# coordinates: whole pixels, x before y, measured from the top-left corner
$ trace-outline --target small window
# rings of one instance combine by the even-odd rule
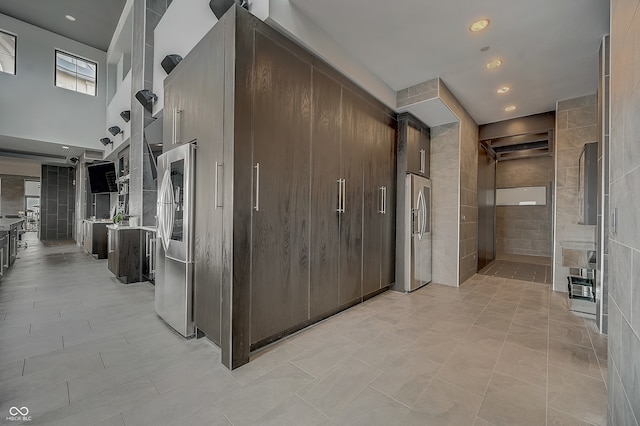
[[[16,47],[17,39],[15,35],[10,34],[0,31],[0,72],[16,75]]]
[[[90,95],[96,97],[97,63],[57,50],[56,52],[55,86]]]

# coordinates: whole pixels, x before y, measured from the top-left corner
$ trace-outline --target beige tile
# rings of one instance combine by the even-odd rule
[[[256,425],[267,426],[299,426],[303,421],[305,425],[314,426],[325,425],[329,419],[316,409],[296,395],[295,395],[265,414],[255,422]]]
[[[299,396],[326,415],[331,417],[349,405],[382,371],[353,358],[349,358],[340,364],[323,376],[317,379],[303,389],[298,392]]]
[[[260,377],[250,384],[229,393],[216,403],[218,407],[227,418],[233,423],[245,423],[254,421],[282,403],[306,385],[312,382],[313,378],[300,369],[291,364],[287,363]]]
[[[384,368],[382,374],[375,379],[371,385],[374,388],[402,403],[408,406],[412,406],[430,382],[441,366],[442,365],[425,358],[423,353],[416,351],[407,351]]]
[[[546,330],[542,330],[518,324],[512,323],[509,331],[507,335],[506,342],[512,343],[543,352],[547,352],[548,348],[548,334]]]
[[[593,424],[584,421],[576,418],[567,414],[551,408],[549,408],[547,414],[547,426],[593,426]]]
[[[513,318],[513,323],[514,323],[546,331],[548,328],[549,321],[547,313],[533,311],[521,308],[518,308]]]
[[[412,342],[408,340],[390,333],[384,333],[353,353],[353,357],[382,370],[386,366],[390,364],[407,349],[411,346]]]
[[[363,347],[341,336],[338,335],[339,339],[333,339],[324,346],[309,350],[292,359],[291,363],[295,365],[314,377],[320,377],[340,363],[344,361],[361,348]]]
[[[546,387],[547,379],[547,354],[521,346],[509,343],[505,343],[495,368],[497,371],[539,386]]]
[[[463,388],[478,395],[483,395],[485,391],[496,362],[497,356],[492,357],[463,349],[458,348],[450,356],[435,377]]]
[[[474,325],[498,331],[504,332],[508,331],[512,321],[511,317],[494,312],[490,311],[486,311],[481,314],[476,321]]]
[[[471,322],[458,323],[449,321],[438,320],[429,328],[434,331],[435,331],[451,336],[457,337],[461,337],[465,335],[475,320]]]
[[[478,416],[473,424],[473,426],[496,426],[491,423],[479,417]]]
[[[372,388],[368,387],[357,396],[348,407],[345,407],[333,416],[333,424],[338,425],[359,425],[363,426],[376,425],[384,426],[396,423],[398,419],[402,418],[409,413],[410,408]]]
[[[545,313],[549,312],[549,304],[548,300],[544,300],[544,298],[539,298],[521,297],[518,307],[521,308],[538,312]]]
[[[249,363],[231,371],[232,376],[242,384],[247,384],[252,382],[258,378],[279,367],[304,353],[301,348],[287,341],[282,341],[262,351],[254,357]]]
[[[548,397],[548,405],[550,409],[554,409],[571,415],[579,419],[598,425],[602,425],[606,424],[607,403],[606,390],[603,380],[596,380],[575,372],[553,366],[549,366]]]
[[[436,378],[420,397],[409,414],[400,420],[398,426],[423,426],[427,425],[450,426],[471,425],[474,421],[482,400],[482,396],[476,395],[461,388],[443,381]]]
[[[590,339],[589,333],[586,327],[571,324],[552,320],[549,323],[549,335],[551,339],[561,340],[562,341],[568,343],[592,348],[591,337]]]
[[[459,344],[460,338],[455,336],[450,335],[431,330],[426,330],[421,337],[417,340],[415,344],[410,347],[409,351],[414,352],[427,359],[442,364],[446,360]]]
[[[478,326],[472,326],[464,337],[461,339],[459,348],[485,355],[491,358],[496,358],[501,350],[506,337],[506,332],[497,331]]]
[[[537,386],[497,372],[493,374],[480,409],[478,416],[498,426],[527,425],[536,426],[546,424],[546,392],[545,387]]]
[[[517,303],[504,300],[495,299],[487,305],[485,312],[488,311],[508,316],[512,318],[516,311],[518,307]]]
[[[592,348],[588,348],[568,343],[554,339],[550,339],[549,348],[549,364],[589,376],[595,379],[602,379],[602,375],[595,352]]]

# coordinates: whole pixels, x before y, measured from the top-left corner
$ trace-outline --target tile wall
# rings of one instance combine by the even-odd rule
[[[41,176],[41,201],[40,216],[41,220],[39,232],[40,232],[39,238],[42,240],[74,240],[75,196],[75,169],[68,167],[63,167],[43,165]]]
[[[496,188],[504,188],[534,186],[547,186],[547,206],[497,206],[496,211],[496,232],[497,236],[496,247],[497,254],[517,254],[550,257],[552,252],[552,183],[554,179],[554,162],[553,157],[539,157],[498,162],[496,169]]]
[[[611,0],[611,34],[610,38],[611,56],[611,83],[610,188],[609,274],[608,332],[609,336],[608,369],[609,425],[637,425],[640,418],[640,287],[638,281],[640,274],[640,229],[638,217],[640,210],[640,144],[638,140],[640,133],[640,61],[638,42],[640,38],[640,0]]]
[[[595,232],[596,226],[579,225],[578,204],[578,162],[585,143],[595,142],[599,141],[597,118],[597,96],[595,94],[558,102],[556,114],[556,133],[555,146],[556,160],[555,205],[556,211],[555,224],[556,228],[554,243],[555,247],[554,266],[554,290],[567,292],[567,277],[570,269],[562,266],[562,251],[561,242],[566,241],[575,241],[595,243]]]
[[[459,156],[459,123],[456,122],[431,128],[430,176],[432,183],[432,274],[433,282],[455,286],[457,285],[458,260],[458,188],[459,176],[458,172]]]
[[[446,86],[442,81],[440,81],[439,92],[439,97],[456,116],[460,120],[459,147],[459,161],[457,165],[459,172],[459,203],[460,207],[459,216],[459,284],[463,283],[477,272],[478,228],[478,204],[477,187],[478,165],[478,126],[473,119]]]
[[[39,177],[26,178],[25,176],[4,175],[0,175],[0,216],[3,216],[7,214],[16,214],[25,209],[25,193],[24,182],[26,179],[40,181]]]

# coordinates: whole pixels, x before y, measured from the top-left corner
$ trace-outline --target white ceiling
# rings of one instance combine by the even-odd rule
[[[125,4],[126,0],[1,0],[0,5],[0,13],[4,14],[68,38],[104,51],[106,52]],[[71,15],[77,19],[73,23],[66,19],[64,15]]]
[[[478,123],[482,124],[554,110],[556,101],[594,93],[597,88],[598,62],[597,54],[601,38],[609,32],[609,2],[605,0],[484,0],[480,1],[458,0],[396,0],[389,2],[378,0],[288,0],[320,27],[360,62],[396,91],[439,76]],[[489,18],[492,22],[487,29],[479,33],[471,33],[467,27],[478,18]],[[503,66],[493,70],[486,69],[485,64],[494,59],[503,59]],[[503,85],[511,86],[511,91],[503,96],[495,91]],[[518,106],[514,112],[508,113],[503,109],[510,104]],[[479,50],[484,46],[491,47],[485,53]]]

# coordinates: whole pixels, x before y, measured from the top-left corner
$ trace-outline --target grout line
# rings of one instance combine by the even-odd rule
[[[124,420],[123,413],[120,413],[120,414],[122,421],[123,425],[127,426],[126,425],[126,424]]]
[[[26,359],[27,358],[23,359],[23,363],[22,374],[20,375],[24,376],[25,369],[26,365]]]
[[[69,405],[71,404],[70,399],[69,383],[67,380],[67,389],[68,399]]]
[[[30,334],[31,333],[32,323],[31,322],[29,326],[29,330],[28,334]]]
[[[63,349],[64,349],[64,336],[61,336]]]
[[[101,352],[99,352],[99,356],[104,369],[106,369],[106,367],[104,361],[102,357]]]
[[[88,326],[89,324],[89,329],[92,330],[92,328],[89,320],[87,320]]]

